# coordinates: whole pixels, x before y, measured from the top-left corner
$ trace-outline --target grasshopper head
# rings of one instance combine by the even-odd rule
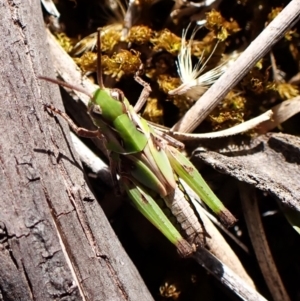
[[[94,121],[100,118],[108,124],[113,123],[114,120],[125,112],[125,108],[123,102],[122,103],[124,96],[123,92],[118,89],[110,89],[106,88],[102,89],[100,88],[95,91],[93,96],[90,101],[88,107],[88,111]]]

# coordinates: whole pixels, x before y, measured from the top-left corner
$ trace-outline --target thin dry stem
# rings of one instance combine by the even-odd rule
[[[255,188],[251,185],[240,182],[240,192],[244,216],[255,253],[261,270],[267,285],[274,300],[275,301],[291,301],[282,282],[274,261],[266,238],[258,207],[257,201],[255,193]]]

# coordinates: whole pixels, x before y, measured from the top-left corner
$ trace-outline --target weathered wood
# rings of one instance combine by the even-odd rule
[[[252,140],[250,146],[243,150],[242,148],[236,151],[232,151],[224,154],[220,154],[212,151],[203,152],[199,152],[196,156],[220,171],[234,177],[240,181],[245,182],[276,197],[284,207],[300,212],[300,184],[299,177],[300,167],[299,169],[300,140],[298,137],[281,133],[270,133]]]
[[[38,75],[53,75],[52,64],[47,49],[44,27],[39,0],[26,1],[12,0],[0,3],[1,20],[0,25],[1,44],[0,100],[0,165],[1,169],[0,186],[1,195],[0,204],[1,237],[0,242],[0,299],[13,300],[153,300],[135,268],[118,241],[99,205],[87,187],[78,157],[73,151],[66,124],[58,124],[44,110],[42,104],[51,100],[56,106],[61,108],[59,92],[57,87],[36,79]]]

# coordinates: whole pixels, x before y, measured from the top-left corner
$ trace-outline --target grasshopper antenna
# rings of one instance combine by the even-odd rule
[[[73,90],[80,92],[86,95],[90,98],[94,97],[93,96],[93,95],[83,88],[74,86],[74,85],[55,79],[47,77],[42,76],[38,76],[39,79],[45,80],[49,82],[51,82],[70,89]]]
[[[104,89],[105,87],[103,83],[102,70],[102,63],[101,58],[102,60],[101,45],[101,28],[98,28],[97,33],[97,68],[97,78],[98,84],[101,89]]]

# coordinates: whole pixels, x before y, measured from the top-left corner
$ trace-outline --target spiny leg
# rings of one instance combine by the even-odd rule
[[[92,131],[81,127],[78,127],[67,114],[56,108],[53,105],[49,104],[44,104],[44,107],[59,115],[64,118],[72,129],[78,136],[88,138],[101,138],[99,130]]]
[[[139,83],[139,84],[143,86],[143,89],[137,102],[134,107],[134,110],[136,113],[139,112],[145,103],[151,92],[152,91],[149,83],[145,82],[140,76],[141,75],[143,66],[142,63],[138,70],[134,76],[135,81]]]

